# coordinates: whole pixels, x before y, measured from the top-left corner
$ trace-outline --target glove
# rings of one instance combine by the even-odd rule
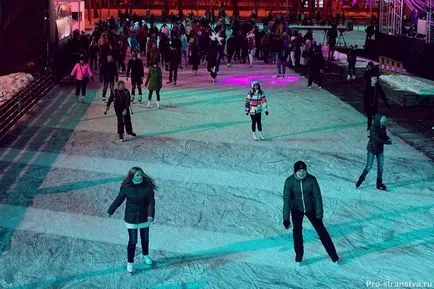
[[[127,115],[127,111],[125,108],[122,113],[122,116],[126,116]]]
[[[289,218],[288,220],[284,220],[283,223],[283,224],[285,228],[285,229],[289,229],[291,225]]]
[[[147,220],[150,222],[153,222],[153,217],[148,216]]]
[[[268,116],[269,114],[269,112],[267,111],[265,111],[265,115]]]

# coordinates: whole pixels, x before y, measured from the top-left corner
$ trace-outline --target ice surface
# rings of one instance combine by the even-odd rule
[[[365,288],[368,281],[403,281],[433,282],[434,230],[433,162],[391,133],[393,145],[385,147],[384,183],[390,188],[386,193],[375,189],[376,165],[358,190],[354,184],[365,165],[367,141],[364,116],[326,91],[318,88],[307,89],[307,80],[290,71],[285,80],[276,80],[276,66],[256,63],[252,70],[245,65],[223,66],[216,85],[212,84],[209,76],[201,65],[200,75],[195,77],[186,69],[180,71],[176,87],[164,85],[161,95],[162,109],[146,108],[146,102],[133,105],[133,128],[139,137],[121,143],[117,140],[116,119],[111,109],[106,117],[99,84],[93,83],[86,98],[87,104],[76,103],[73,88],[57,87],[39,104],[34,115],[19,127],[20,135],[2,147],[0,163],[0,288],[321,288],[340,289]],[[282,192],[284,180],[292,171],[293,162],[301,159],[307,162],[309,172],[316,176],[322,190],[324,205],[324,221],[342,259],[338,266],[332,264],[310,223],[305,218],[304,227],[305,259],[301,266],[295,266],[291,230],[287,231],[282,226]],[[150,230],[151,255],[157,263],[152,267],[142,264],[138,244],[136,264],[140,264],[138,273],[130,276],[126,271],[126,246],[128,237],[123,220],[124,205],[109,219],[106,212],[117,193],[121,181],[131,166],[139,166],[156,179],[158,186],[155,221]],[[263,128],[266,141],[251,140],[250,118],[244,115],[244,98],[252,79],[249,75],[259,79],[268,99],[270,116],[263,116]]]
[[[434,95],[434,81],[408,75],[391,74],[389,75],[382,75],[381,80],[385,82],[395,89],[400,90],[407,91],[415,93],[419,95]]]

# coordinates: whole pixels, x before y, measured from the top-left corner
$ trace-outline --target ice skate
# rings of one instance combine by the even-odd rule
[[[266,139],[264,137],[261,130],[258,134],[259,135],[259,139],[264,140]]]
[[[252,134],[253,140],[257,141],[258,139],[258,137],[257,137],[255,132],[252,132]]]
[[[147,265],[151,265],[153,264],[153,260],[151,259],[149,255],[143,255],[143,260]]]
[[[147,105],[147,106],[145,107],[150,108],[151,104],[150,100],[149,102],[148,100]]]
[[[134,273],[133,263],[127,262],[127,271],[130,273]]]
[[[381,190],[386,191],[387,189],[386,185],[383,184],[381,180],[377,180],[376,187],[377,189]]]
[[[157,101],[157,108],[160,109],[160,101]]]
[[[363,182],[365,178],[361,176],[360,176],[357,182],[356,183],[356,188],[360,187],[360,186]]]

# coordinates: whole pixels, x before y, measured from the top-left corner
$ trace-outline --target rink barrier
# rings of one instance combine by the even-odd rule
[[[0,107],[0,138],[25,114],[41,99],[53,88],[55,83],[53,75],[50,73],[44,75],[33,82],[21,90],[3,103]]]
[[[380,56],[379,57],[379,63],[380,67],[384,74],[401,74],[405,72],[404,66],[402,61],[399,61],[388,57]]]

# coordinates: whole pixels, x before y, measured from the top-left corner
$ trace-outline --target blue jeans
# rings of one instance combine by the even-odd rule
[[[377,181],[382,181],[382,177],[384,164],[384,153],[382,152],[374,154],[373,152],[368,151],[367,154],[367,164],[361,176],[364,179],[372,167],[373,165],[375,155],[377,159]]]

